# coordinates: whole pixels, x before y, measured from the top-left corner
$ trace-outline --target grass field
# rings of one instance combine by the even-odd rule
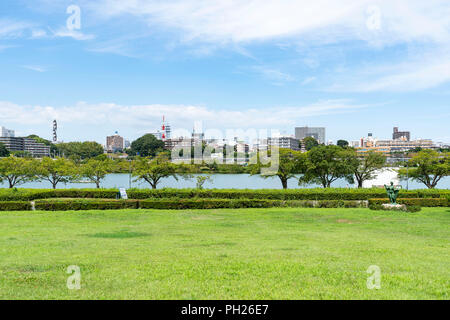
[[[409,213],[371,211],[367,209],[275,209],[240,209],[168,211],[146,210],[93,211],[83,212],[0,212],[0,299],[450,299],[450,208],[429,208],[413,214]],[[77,264],[81,269],[81,290],[68,290],[66,267]],[[369,290],[366,285],[367,267],[377,265],[381,270],[381,289]]]

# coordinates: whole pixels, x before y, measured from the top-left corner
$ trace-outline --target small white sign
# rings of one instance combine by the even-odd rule
[[[120,198],[123,199],[128,199],[128,198],[125,188],[119,188]]]

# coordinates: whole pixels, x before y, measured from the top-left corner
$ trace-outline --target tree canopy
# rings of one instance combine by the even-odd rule
[[[131,155],[138,155],[142,157],[146,157],[150,156],[153,157],[160,151],[164,148],[164,143],[162,140],[158,140],[154,135],[150,134],[145,134],[145,135],[132,142],[130,152]]]
[[[278,159],[271,159],[276,162],[271,164],[270,166],[276,165],[277,169],[276,171],[266,171],[265,173],[261,174],[261,169],[265,167],[270,167],[261,163],[259,156],[257,160],[257,164],[253,165],[252,164],[251,175],[259,174],[264,178],[276,176],[280,179],[283,189],[287,189],[287,184],[289,179],[297,177],[296,176],[304,171],[306,158],[306,154],[296,151],[289,149],[279,148],[279,155]]]
[[[403,168],[399,170],[399,177],[402,179],[410,178],[424,184],[431,189],[435,188],[439,181],[444,177],[450,175],[450,152],[442,153],[432,150],[422,150],[412,157],[408,164],[409,168]]]
[[[4,158],[0,159],[0,182],[7,180],[10,188],[12,188],[23,183],[37,179],[37,168],[36,163],[33,159],[21,158],[11,156]]]
[[[178,180],[180,176],[187,178],[190,177],[190,171],[188,166],[183,164],[178,165],[171,162],[166,155],[162,154],[152,159],[148,158],[144,158],[140,157],[136,160],[133,172],[133,176],[137,178],[135,181],[139,180],[143,180],[150,184],[154,190],[156,188],[158,183],[164,178],[172,177]]]
[[[340,178],[344,178],[350,183],[354,183],[354,179],[353,174],[356,163],[350,151],[337,146],[331,145],[327,146],[321,145],[310,150],[307,154],[305,174],[299,179],[299,184],[312,183],[320,184],[325,188],[329,188],[333,182]]]
[[[319,145],[318,141],[314,138],[312,137],[305,137],[302,142],[305,147],[306,150],[308,151],[315,147]]]
[[[349,146],[349,142],[345,140],[338,140],[337,142],[337,146],[341,146],[339,147],[345,148]]]
[[[65,157],[76,159],[84,159],[93,158],[98,156],[104,153],[104,150],[102,145],[96,142],[85,141],[87,142],[75,142],[61,143],[57,144],[58,151]]]
[[[7,149],[3,143],[0,143],[0,157],[8,157],[10,154],[9,150]]]
[[[95,183],[97,188],[100,188],[100,182],[105,178],[108,173],[114,171],[115,164],[113,160],[109,159],[100,160],[96,159],[89,159],[87,162],[81,165],[81,175],[87,178],[94,183]]]
[[[362,188],[364,181],[375,179],[378,176],[374,173],[383,168],[386,163],[386,157],[382,154],[377,152],[371,151],[361,157],[356,156],[356,151],[354,151],[354,156],[357,162],[357,166],[354,166],[354,173],[356,181],[358,185],[358,188]]]
[[[59,158],[53,159],[48,157],[44,157],[40,162],[38,166],[37,173],[39,180],[44,180],[49,181],[52,185],[53,189],[56,189],[57,184],[61,182],[66,183],[76,179],[78,177],[77,168],[74,163],[70,160],[63,158]]]

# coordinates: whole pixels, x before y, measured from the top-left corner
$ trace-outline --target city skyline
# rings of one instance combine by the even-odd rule
[[[423,138],[450,144],[450,109],[448,104],[450,92],[450,6],[447,1],[433,0],[426,3],[417,1],[345,1],[339,4],[333,1],[321,0],[306,9],[303,1],[269,1],[255,5],[243,5],[233,1],[226,4],[217,2],[174,1],[169,4],[151,1],[122,2],[110,0],[92,2],[82,0],[75,3],[80,12],[79,25],[73,16],[77,10],[68,10],[72,2],[38,0],[31,4],[20,1],[5,0],[0,5],[0,67],[2,78],[0,88],[0,125],[15,130],[17,136],[36,134],[48,140],[52,138],[52,120],[58,120],[58,139],[66,141],[90,140],[104,144],[105,137],[119,131],[122,136],[132,140],[159,129],[162,116],[166,115],[171,127],[189,130],[196,121],[202,121],[204,129],[274,129],[285,135],[294,135],[294,127],[327,127],[327,140],[358,140],[369,132],[382,139],[389,139],[395,126],[411,131],[411,139]]]

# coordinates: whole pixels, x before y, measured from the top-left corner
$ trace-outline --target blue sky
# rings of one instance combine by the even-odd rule
[[[343,0],[289,1],[285,0],[249,1],[221,1],[185,0],[181,1],[105,0],[95,1],[3,0],[0,5],[0,125],[16,130],[18,135],[36,134],[50,139],[53,118],[59,121],[59,138],[65,141],[94,140],[104,143],[105,136],[116,132],[132,140],[159,127],[163,114],[174,128],[191,129],[195,121],[201,121],[203,129],[277,129],[282,133],[293,134],[295,126],[326,126],[328,139],[357,140],[369,132],[380,138],[390,138],[393,126],[412,131],[412,138],[430,138],[436,141],[450,142],[450,2],[443,0],[415,1],[385,1]],[[70,4],[80,8],[80,29],[71,18],[76,11],[66,12]]]

